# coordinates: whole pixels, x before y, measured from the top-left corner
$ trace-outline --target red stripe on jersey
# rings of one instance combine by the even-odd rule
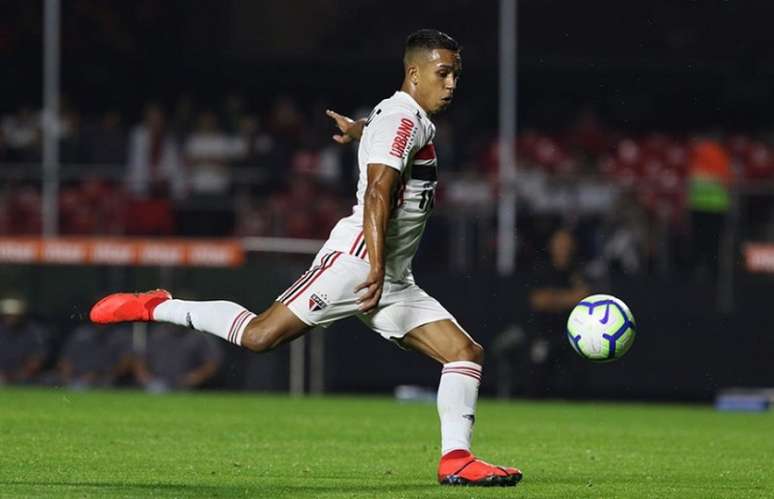
[[[422,148],[415,154],[414,159],[417,160],[432,160],[436,159],[436,151],[433,143],[429,143]]]
[[[336,260],[342,253],[337,251],[336,254],[330,261],[327,265],[322,267],[318,273],[301,289],[291,298],[285,302],[285,305],[289,305],[305,291],[328,269],[333,266]]]

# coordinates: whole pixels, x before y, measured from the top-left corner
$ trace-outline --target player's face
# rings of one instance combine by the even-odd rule
[[[418,66],[417,71],[417,83],[416,87],[418,95],[425,110],[432,114],[442,111],[451,103],[462,68],[460,53],[445,49],[435,49],[428,52],[426,56]]]

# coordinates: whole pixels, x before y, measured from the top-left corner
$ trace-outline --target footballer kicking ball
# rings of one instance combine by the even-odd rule
[[[571,345],[578,354],[589,360],[597,362],[605,362],[619,359],[630,349],[634,341],[636,333],[636,327],[634,317],[625,303],[614,296],[602,294],[597,294],[585,298],[576,305],[570,314],[567,323],[567,334]]]

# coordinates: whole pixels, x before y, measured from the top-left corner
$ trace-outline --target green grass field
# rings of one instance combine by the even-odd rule
[[[443,488],[435,484],[435,468],[439,451],[435,405],[415,404],[402,405],[386,398],[342,397],[295,399],[279,396],[203,393],[156,396],[135,392],[74,393],[62,390],[0,389],[0,496],[5,497],[354,497],[511,497],[622,498],[626,497],[725,498],[774,497],[774,414],[717,413],[706,407],[586,403],[480,402],[474,441],[476,452],[491,462],[516,465],[526,473],[523,482],[513,489]]]

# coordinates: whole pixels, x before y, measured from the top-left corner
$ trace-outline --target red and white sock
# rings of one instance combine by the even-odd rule
[[[456,361],[444,364],[437,395],[437,404],[441,425],[442,449],[442,455],[454,450],[470,450],[473,426],[475,419],[475,410],[481,376],[481,366],[475,362],[465,361]]]
[[[163,302],[156,307],[153,312],[153,320],[172,323],[216,335],[228,341],[241,346],[241,339],[246,327],[255,315],[240,305],[227,301],[190,301],[175,299],[171,299]]]

